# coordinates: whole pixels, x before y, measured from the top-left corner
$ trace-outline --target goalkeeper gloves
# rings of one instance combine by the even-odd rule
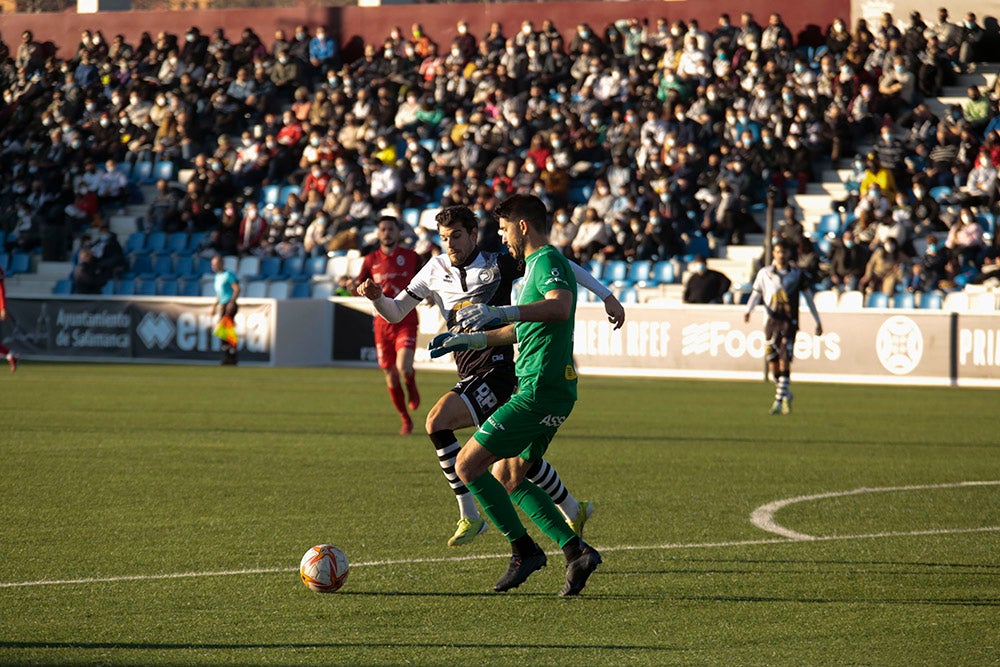
[[[466,330],[481,330],[498,326],[519,319],[519,310],[517,306],[510,305],[506,306],[492,306],[485,304],[474,304],[461,309],[457,314],[456,319],[457,325]]]
[[[468,350],[480,350],[486,348],[486,334],[482,332],[476,333],[443,333],[434,337],[429,345],[430,354],[431,358],[437,358],[452,352],[458,352]]]

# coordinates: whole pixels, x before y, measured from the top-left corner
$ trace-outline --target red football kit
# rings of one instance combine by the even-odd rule
[[[364,256],[362,267],[356,280],[359,284],[369,278],[379,285],[387,298],[392,299],[405,289],[420,268],[420,258],[413,250],[397,246],[393,253],[387,254],[380,248]],[[395,366],[397,351],[403,349],[415,350],[416,346],[418,319],[417,311],[413,310],[398,323],[393,324],[376,314],[374,320],[374,333],[378,363],[381,368],[386,369]]]

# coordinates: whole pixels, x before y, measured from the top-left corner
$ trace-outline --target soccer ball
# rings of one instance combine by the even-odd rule
[[[314,592],[331,593],[340,589],[346,581],[349,571],[349,564],[346,556],[337,546],[322,544],[310,548],[303,556],[300,563],[300,577],[305,586]]]

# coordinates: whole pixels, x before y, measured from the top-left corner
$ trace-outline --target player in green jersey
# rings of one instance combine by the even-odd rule
[[[445,333],[435,337],[430,346],[432,356],[517,342],[520,350],[514,366],[518,382],[517,392],[481,426],[458,455],[455,471],[480,503],[489,520],[511,541],[512,551],[509,569],[493,587],[498,592],[519,586],[530,574],[546,565],[546,555],[522,525],[513,504],[521,508],[538,527],[562,548],[567,560],[566,582],[559,594],[563,596],[577,595],[602,560],[597,550],[583,542],[569,527],[547,494],[524,477],[533,462],[540,460],[559,427],[569,415],[577,398],[577,377],[572,357],[577,285],[569,264],[559,251],[548,244],[547,210],[541,200],[531,195],[515,195],[501,202],[495,211],[503,239],[514,259],[525,262],[525,274],[516,306],[473,305],[458,311],[457,322],[475,333]]]

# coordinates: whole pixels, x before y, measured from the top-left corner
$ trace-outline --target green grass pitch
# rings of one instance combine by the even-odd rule
[[[0,385],[0,664],[566,665],[986,665],[1000,661],[1000,451],[996,391],[798,384],[793,415],[768,417],[773,388],[761,382],[709,382],[581,377],[579,403],[550,448],[550,458],[575,496],[598,504],[586,534],[606,559],[579,599],[558,599],[565,567],[560,553],[516,591],[496,595],[490,588],[506,567],[508,547],[493,528],[465,549],[446,548],[458,511],[425,435],[402,436],[377,369],[287,369],[112,365],[28,364]],[[298,580],[297,563],[308,547],[325,541],[341,546],[353,564],[345,589],[329,596],[309,592]],[[795,497],[773,515],[774,524],[819,539],[793,540],[762,530],[750,521],[755,508]],[[437,396],[454,384],[451,373],[418,373],[424,404],[416,414],[418,428]]]

